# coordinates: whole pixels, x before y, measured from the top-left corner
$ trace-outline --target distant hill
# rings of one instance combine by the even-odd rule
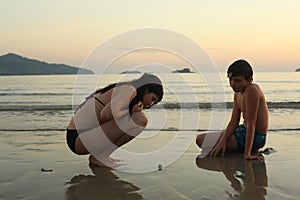
[[[298,68],[294,71],[299,72],[300,72],[300,68]]]
[[[45,62],[27,58],[21,56],[16,54],[11,53],[4,55],[0,56],[0,75],[44,75],[65,74],[77,74],[78,70],[80,69],[80,74],[93,74],[93,71],[86,69],[84,69],[71,66],[63,64],[50,64]]]
[[[195,73],[193,72],[188,68],[182,68],[184,69],[172,71],[172,73]]]

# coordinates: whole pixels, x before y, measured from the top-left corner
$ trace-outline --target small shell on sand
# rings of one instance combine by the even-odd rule
[[[158,171],[162,171],[162,165],[160,164],[158,164]]]
[[[44,172],[52,172],[54,170],[50,169],[47,169],[41,168],[41,171]]]

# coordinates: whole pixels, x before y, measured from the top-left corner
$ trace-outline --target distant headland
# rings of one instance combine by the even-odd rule
[[[12,53],[8,53],[8,54],[0,56],[0,75],[44,75],[73,74],[77,74],[79,69],[80,70],[80,74],[94,74],[94,72],[88,69],[85,69],[71,66],[63,64],[52,64],[37,60],[31,59]]]
[[[300,68],[298,68],[294,71],[296,72],[300,72]]]

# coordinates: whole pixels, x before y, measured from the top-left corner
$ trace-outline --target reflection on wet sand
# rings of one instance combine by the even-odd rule
[[[89,165],[94,175],[80,175],[74,176],[68,184],[70,185],[67,190],[65,195],[65,199],[74,199],[78,200],[85,199],[83,200],[90,199],[121,199],[133,199],[131,200],[143,199],[142,195],[139,192],[141,189],[129,182],[123,181],[125,180],[120,180],[118,176],[113,173],[112,169],[108,168],[100,167],[96,167]]]
[[[264,161],[254,161],[245,160],[242,155],[238,154],[226,154],[226,157],[212,157],[208,156],[200,159],[197,155],[196,161],[196,165],[200,168],[212,171],[221,172],[225,175],[226,179],[230,182],[231,187],[238,193],[236,194],[228,194],[231,199],[259,199],[265,199],[267,192],[268,180],[265,163]]]

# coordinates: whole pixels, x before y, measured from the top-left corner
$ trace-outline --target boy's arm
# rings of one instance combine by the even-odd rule
[[[260,159],[263,157],[259,156],[251,156],[251,152],[253,143],[256,125],[257,116],[260,98],[259,92],[256,87],[250,86],[247,91],[245,95],[245,100],[246,114],[245,119],[247,123],[246,140],[244,155],[245,158],[250,160],[255,159]]]
[[[238,125],[238,124],[240,120],[240,116],[241,112],[237,104],[236,95],[235,93],[234,98],[234,100],[232,113],[230,121],[228,124],[224,133],[220,139],[217,144],[213,149],[210,154],[212,156],[216,156],[222,149],[222,156],[224,156],[226,149],[226,144],[227,140],[234,132],[234,131]]]
[[[241,112],[238,106],[237,101],[236,95],[235,93],[233,107],[231,118],[230,121],[227,126],[225,131],[224,138],[225,139],[227,140],[234,132],[238,125],[239,124]]]

